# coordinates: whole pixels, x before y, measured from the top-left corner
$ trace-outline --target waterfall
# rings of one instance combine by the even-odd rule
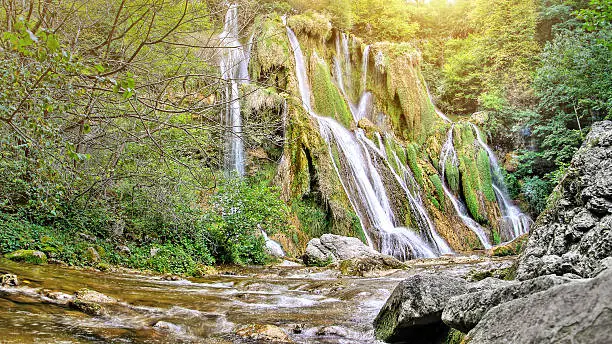
[[[361,88],[361,92],[364,93],[366,92],[367,84],[367,74],[369,62],[370,46],[371,45],[366,45],[364,48],[362,56],[362,69]]]
[[[224,91],[226,106],[223,124],[230,129],[226,135],[225,154],[225,167],[227,171],[234,172],[241,176],[245,173],[245,166],[244,148],[242,134],[242,119],[240,111],[240,98],[239,83],[248,82],[248,64],[245,52],[238,39],[238,8],[236,4],[230,5],[225,17],[224,29],[219,38],[223,47],[220,62],[221,77],[226,83]]]
[[[285,255],[281,245],[277,242],[269,238],[266,232],[262,230],[261,231],[262,235],[265,241],[266,247],[267,249],[273,256],[278,257],[284,257]]]
[[[450,158],[450,163],[457,167],[458,163],[457,155],[454,147],[453,136],[454,123],[449,130],[447,136],[447,138],[443,146],[440,156],[439,166],[440,170],[440,177],[445,195],[451,202],[457,214],[465,225],[476,234],[484,248],[491,248],[491,245],[486,235],[485,229],[470,217],[466,207],[449,189],[446,183],[446,173],[445,168],[447,160]]]
[[[493,188],[495,193],[498,204],[502,213],[502,217],[505,225],[509,225],[511,228],[511,239],[513,239],[528,232],[532,221],[528,216],[521,212],[519,208],[513,204],[508,194],[503,175],[496,156],[490,147],[485,143],[477,126],[472,123],[470,123],[475,131],[477,139],[480,145],[487,153],[490,163],[492,175]]]
[[[367,234],[367,230],[363,225],[363,218],[367,218],[380,239],[379,248],[382,253],[392,255],[399,259],[405,260],[414,257],[435,257],[436,253],[413,231],[404,227],[395,227],[394,222],[394,217],[383,181],[365,144],[363,131],[359,130],[354,134],[333,119],[319,116],[313,112],[310,101],[311,97],[302,51],[296,36],[288,26],[287,33],[294,55],[296,66],[296,75],[304,109],[318,122],[321,135],[326,142],[333,165],[345,191],[365,230],[368,243],[372,246],[372,242]],[[334,147],[341,161],[336,162],[334,155]]]

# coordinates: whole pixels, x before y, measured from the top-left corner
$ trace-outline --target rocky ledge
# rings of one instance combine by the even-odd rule
[[[565,176],[550,197],[548,207],[538,219],[516,265],[508,276],[517,275],[517,279],[507,281],[490,277],[472,284],[465,280],[442,275],[422,274],[411,276],[398,285],[374,321],[376,338],[389,342],[422,343],[572,343],[605,344],[612,342],[612,122],[604,121],[594,125],[583,145],[574,158]]]

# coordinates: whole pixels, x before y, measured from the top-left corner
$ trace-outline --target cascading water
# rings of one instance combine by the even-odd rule
[[[413,257],[435,257],[436,253],[415,233],[407,228],[394,226],[394,215],[381,177],[367,148],[362,144],[365,137],[360,129],[354,134],[333,119],[319,116],[312,111],[310,90],[305,67],[303,54],[298,40],[293,31],[287,26],[287,33],[294,55],[296,66],[296,75],[303,107],[318,122],[321,135],[326,141],[333,164],[344,189],[363,226],[363,218],[367,218],[372,226],[377,231],[381,253],[392,255],[403,260]],[[334,148],[341,160],[338,164],[334,158]],[[366,232],[366,238],[372,247],[372,242]]]
[[[284,257],[285,255],[284,251],[279,243],[269,238],[266,232],[262,230],[261,231],[262,235],[265,241],[266,247],[267,249],[273,256],[278,257]]]
[[[477,235],[482,245],[487,249],[492,247],[486,234],[485,229],[469,216],[466,206],[451,192],[446,183],[446,164],[449,158],[451,164],[456,167],[458,166],[458,160],[453,141],[453,135],[454,123],[449,130],[447,136],[447,138],[442,148],[439,164],[440,172],[440,177],[445,195],[451,202],[456,212],[464,224]]]
[[[366,92],[367,84],[367,74],[369,65],[370,45],[366,45],[364,48],[362,55],[362,69],[361,88],[361,92],[364,93]]]
[[[502,213],[502,217],[506,225],[510,226],[511,230],[511,239],[513,239],[528,232],[532,221],[528,216],[521,212],[519,208],[513,204],[507,192],[502,173],[497,158],[490,147],[485,143],[477,126],[471,123],[472,126],[476,134],[477,140],[482,148],[486,151],[490,162],[492,175],[493,187],[500,209]]]
[[[240,98],[239,83],[248,82],[248,62],[243,48],[238,39],[238,8],[236,4],[230,5],[225,17],[224,29],[219,37],[223,48],[220,63],[221,78],[227,83],[224,91],[226,106],[225,115],[223,121],[224,125],[228,128],[228,132],[226,136],[225,153],[225,167],[227,171],[236,173],[241,176],[245,174],[245,169],[244,148],[242,134],[242,119],[240,111]]]

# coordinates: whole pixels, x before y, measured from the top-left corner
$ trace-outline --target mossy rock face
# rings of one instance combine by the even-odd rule
[[[329,17],[325,14],[312,11],[308,11],[302,14],[289,17],[286,24],[298,35],[305,35],[317,39],[326,40],[330,37],[332,29],[332,25]]]
[[[11,253],[4,255],[7,259],[18,262],[23,262],[40,265],[47,263],[47,257],[44,252],[33,250],[18,250]]]
[[[496,246],[490,249],[489,254],[493,256],[501,257],[506,256],[517,255],[521,253],[528,239],[528,234],[525,234],[512,241],[503,245]]]
[[[312,91],[314,99],[314,111],[320,115],[334,118],[349,129],[353,120],[350,110],[340,91],[332,82],[329,68],[325,62],[313,56],[312,60],[313,68],[313,76],[311,79],[312,87]]]

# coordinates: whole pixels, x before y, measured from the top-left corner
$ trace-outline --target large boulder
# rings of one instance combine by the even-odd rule
[[[517,278],[524,280],[547,274],[561,274],[570,273],[585,277],[591,277],[601,266],[601,262],[604,258],[612,256],[612,121],[603,121],[593,125],[583,145],[573,158],[565,176],[550,196],[548,208],[541,214],[532,230],[526,247],[519,260]]]
[[[554,286],[572,281],[571,279],[554,275],[548,275],[522,282],[512,282],[493,288],[486,288],[478,291],[452,297],[448,302],[442,314],[442,320],[449,326],[462,332],[466,333],[476,326],[481,319],[489,310],[498,305],[518,298],[525,297],[538,292],[546,290]]]
[[[47,263],[47,257],[44,252],[33,250],[19,250],[12,252],[5,255],[5,258],[18,262],[24,262],[28,263],[42,265]]]
[[[464,279],[430,274],[416,274],[399,283],[375,319],[374,326],[376,338],[389,342],[432,343],[440,343],[448,332],[448,327],[441,321],[441,315],[446,303],[452,296],[465,293],[467,289],[467,283]]]
[[[581,279],[555,286],[547,290],[501,304],[489,310],[475,328],[467,334],[466,343],[472,344],[539,343],[537,344],[557,343],[612,344],[612,270],[607,269],[595,278],[589,279]]]
[[[331,234],[325,234],[318,238],[311,239],[308,243],[304,256],[304,261],[308,264],[319,265],[327,263],[334,263],[339,261],[361,257],[374,256],[381,255],[378,252],[362,243],[359,239],[352,237],[348,237]]]

